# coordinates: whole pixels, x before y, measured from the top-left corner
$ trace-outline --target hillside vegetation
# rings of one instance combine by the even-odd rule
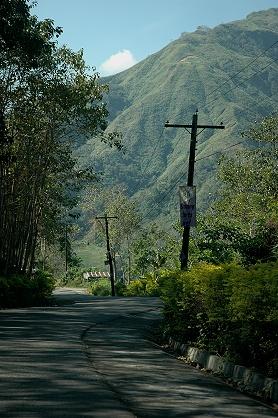
[[[87,165],[89,159],[93,162],[97,171],[103,173],[104,185],[125,185],[129,196],[138,202],[147,220],[162,219],[171,222],[177,219],[177,185],[185,183],[186,177],[190,135],[182,129],[163,129],[166,119],[173,123],[191,123],[192,115],[198,107],[199,113],[199,123],[208,124],[224,123],[227,128],[223,131],[206,130],[198,136],[196,174],[197,197],[199,210],[205,210],[210,199],[214,196],[218,186],[215,174],[218,160],[222,151],[242,141],[239,145],[228,149],[229,154],[251,146],[249,140],[241,138],[241,132],[247,129],[257,121],[277,110],[277,95],[278,85],[277,74],[278,64],[277,60],[278,44],[274,45],[278,38],[278,8],[250,14],[245,20],[220,25],[212,29],[201,27],[193,33],[184,33],[176,40],[131,68],[121,73],[106,78],[102,81],[110,85],[110,92],[106,99],[110,113],[110,121],[108,131],[120,130],[123,135],[124,152],[110,149],[92,139],[80,146],[78,153],[81,164]]]

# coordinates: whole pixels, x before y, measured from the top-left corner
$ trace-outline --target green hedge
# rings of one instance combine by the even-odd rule
[[[140,279],[132,280],[129,285],[128,285],[122,289],[122,295],[125,296],[160,296],[160,292],[158,280],[157,276],[154,274],[149,274],[144,278]]]
[[[55,279],[49,274],[45,272],[38,272],[29,277],[22,275],[14,275],[7,277],[0,276],[0,307],[3,308],[21,307],[28,306],[41,305],[46,304],[54,289],[55,285]]]
[[[162,271],[159,276],[148,276],[141,280],[132,281],[123,293],[129,296],[159,296],[164,300],[165,331],[182,341],[223,355],[230,360],[258,368],[272,376],[277,376],[278,368],[278,326],[278,262],[256,264],[248,268],[235,264],[224,264],[219,266],[203,263],[196,266],[189,271]]]
[[[188,306],[193,304],[195,310],[207,316],[208,320],[263,320],[267,321],[272,320],[278,320],[278,262],[272,262],[259,264],[246,268],[238,265],[226,264],[218,266],[206,264],[201,264],[193,268],[187,272],[163,272],[159,280],[160,293],[169,309],[171,310],[179,310],[188,309]]]
[[[110,279],[104,278],[91,283],[91,293],[96,296],[110,296],[111,294],[111,286]]]
[[[110,279],[104,278],[103,279],[99,279],[93,282],[91,282],[90,287],[91,293],[95,296],[111,296],[111,283]],[[115,290],[116,296],[127,296],[126,291],[126,286],[121,282],[116,282],[115,285]]]

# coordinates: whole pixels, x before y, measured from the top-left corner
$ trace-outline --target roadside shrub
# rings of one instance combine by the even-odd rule
[[[135,279],[137,280],[132,280],[127,286],[125,291],[124,292],[124,296],[146,296],[146,280],[144,279]]]
[[[30,280],[32,288],[36,297],[40,300],[46,299],[50,297],[55,287],[55,281],[54,277],[50,273],[43,271],[37,271],[31,278]]]
[[[121,291],[124,296],[160,296],[164,303],[164,332],[181,341],[218,354],[234,362],[258,369],[272,377],[277,377],[278,371],[278,361],[277,357],[278,345],[278,262],[267,262],[246,267],[233,263],[218,265],[203,263],[196,265],[188,271],[172,270],[162,270],[158,273],[148,275],[142,279],[134,280]]]
[[[162,273],[158,281],[159,286],[158,291],[165,303],[165,309],[174,312],[186,309],[191,309],[192,299],[199,301],[196,307],[199,314],[205,314],[209,320],[278,320],[278,262],[270,262],[268,263],[260,263],[247,268],[233,264],[226,264],[218,266],[203,263],[194,267],[189,271],[184,272],[178,271],[170,271]]]
[[[177,271],[165,271],[161,273],[159,280],[159,285],[160,295],[164,302],[165,330],[168,333],[175,336],[180,336],[185,341],[189,343],[195,341],[198,335],[198,328],[204,312],[202,301],[200,297],[200,293],[194,289],[193,282],[188,279],[188,272],[176,270]]]
[[[118,296],[124,296],[124,293],[126,289],[126,285],[121,281],[117,281],[115,284],[115,289],[117,297]]]
[[[205,314],[210,321],[218,318],[222,319],[227,318],[227,308],[229,301],[229,292],[228,285],[229,281],[228,279],[230,272],[235,267],[232,265],[226,265],[218,266],[205,263],[201,263],[185,273],[185,280],[190,282],[194,292],[198,295],[199,301],[199,313]]]
[[[165,332],[185,342],[220,354],[232,361],[259,368],[273,377],[277,375],[278,330],[277,332],[278,316],[278,262],[270,262],[251,266],[247,268],[234,264],[226,264],[217,266],[203,263],[196,266],[189,271],[167,271],[162,273],[158,279],[159,287],[159,293],[164,302],[165,324]]]
[[[247,269],[239,268],[233,271],[229,278],[231,284],[230,307],[230,315],[232,320],[257,320],[261,321],[274,320],[278,320],[278,262],[270,262],[266,263],[261,263],[254,265]]]
[[[144,277],[145,278],[133,280],[124,288],[123,294],[125,296],[159,296],[160,294],[158,282],[157,278],[155,274],[149,274]]]
[[[67,273],[56,279],[57,286],[65,287],[63,286],[72,287],[88,287],[88,281],[85,280],[83,274],[87,272],[89,270],[82,268],[84,269],[82,269],[78,267],[71,267],[67,272]]]
[[[110,296],[111,294],[111,287],[110,280],[108,279],[100,279],[92,283],[91,284],[91,293],[96,296]]]
[[[23,275],[13,275],[9,277],[0,277],[0,307],[5,308],[44,305],[50,297],[55,286],[55,279],[47,272],[38,271],[30,277]]]

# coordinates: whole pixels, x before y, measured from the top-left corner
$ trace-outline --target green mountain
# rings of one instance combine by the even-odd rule
[[[278,8],[249,14],[246,19],[220,25],[214,28],[200,27],[193,33],[184,33],[176,40],[131,68],[119,74],[105,78],[103,82],[109,84],[110,90],[107,100],[110,116],[109,131],[120,130],[123,134],[124,153],[109,148],[103,144],[97,144],[93,138],[78,149],[81,164],[93,162],[97,170],[104,173],[104,180],[107,185],[122,184],[127,188],[128,194],[138,201],[146,219],[163,218],[163,222],[177,219],[178,215],[177,206],[178,202],[177,193],[178,185],[186,183],[190,135],[184,129],[164,128],[164,124],[167,119],[172,123],[190,124],[194,112],[198,107],[200,124],[218,124],[223,121],[226,130],[206,130],[199,134],[196,155],[195,183],[197,187],[197,202],[201,210],[205,208],[209,199],[214,195],[217,189],[216,172],[217,162],[222,152],[234,153],[241,147],[248,147],[248,142],[241,137],[240,133],[265,116],[277,111],[278,71]],[[242,141],[241,145],[232,146]]]

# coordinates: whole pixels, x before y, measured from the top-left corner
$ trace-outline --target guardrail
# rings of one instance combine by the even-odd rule
[[[97,280],[103,278],[110,278],[110,273],[108,272],[97,271],[93,272],[89,272],[83,273],[83,275],[84,279],[89,281],[92,280]]]

